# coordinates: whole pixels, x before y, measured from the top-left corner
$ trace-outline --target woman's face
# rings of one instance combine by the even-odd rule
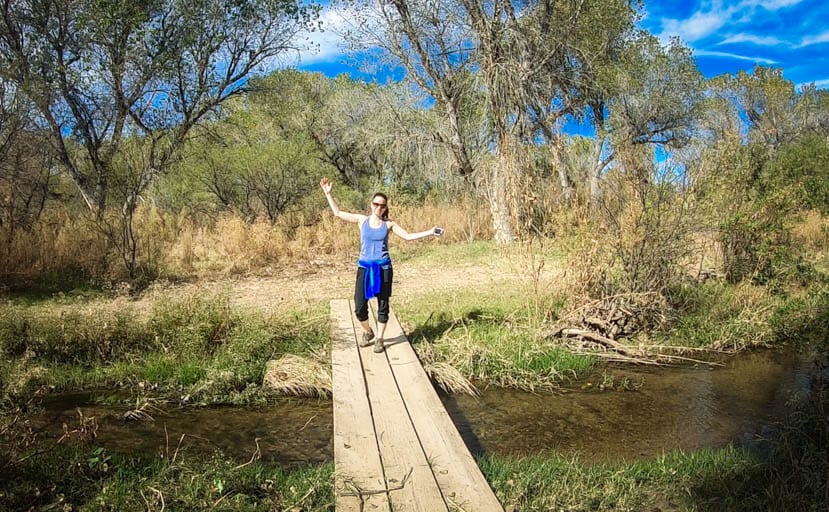
[[[371,202],[371,212],[381,218],[385,212],[387,208],[387,203],[386,199],[381,196],[375,196]]]

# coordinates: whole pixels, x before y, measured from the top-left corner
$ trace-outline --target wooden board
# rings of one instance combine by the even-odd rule
[[[371,347],[357,348],[361,330],[353,315],[351,301],[335,300],[331,302],[332,359],[334,415],[335,489],[337,511],[412,511],[433,512],[450,511],[481,512],[504,512],[462,440],[409,343],[395,315],[391,313],[385,334],[387,350],[377,355]],[[371,314],[376,318],[375,304],[371,303]],[[374,320],[375,332],[379,332]]]
[[[430,512],[449,511],[425,455],[404,403],[390,367],[385,352],[378,354],[373,352],[372,346],[360,350],[373,418],[391,504],[394,511],[426,511]]]
[[[492,491],[439,398],[404,333],[398,320],[392,310],[386,330],[387,345],[386,353],[392,371],[425,454],[431,465],[432,470],[450,510],[457,510],[481,512],[497,511],[502,512],[503,508]]]
[[[340,512],[379,511],[389,511],[389,503],[382,466],[371,416],[371,409],[368,398],[359,354],[357,348],[354,321],[350,302],[346,300],[332,300],[331,305],[331,342],[333,402],[336,511]]]

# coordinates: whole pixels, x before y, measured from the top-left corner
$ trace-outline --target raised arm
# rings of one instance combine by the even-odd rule
[[[329,205],[334,215],[334,216],[349,222],[358,223],[364,219],[364,215],[341,211],[336,204],[332,196],[332,192],[333,184],[328,178],[324,177],[320,180],[320,185],[325,195]]]
[[[432,228],[428,230],[420,232],[414,233],[409,233],[404,229],[400,225],[393,221],[389,221],[389,225],[391,229],[396,235],[405,240],[410,241],[416,240],[430,236],[438,236],[440,235],[436,232],[436,228]]]

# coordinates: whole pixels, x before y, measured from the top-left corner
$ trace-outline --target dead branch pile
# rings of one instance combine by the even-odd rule
[[[553,329],[552,336],[567,335],[565,331],[569,329],[588,330],[600,336],[614,341],[657,328],[666,322],[671,308],[666,299],[660,293],[651,292],[647,293],[631,293],[609,296],[586,304],[577,308],[563,316],[556,324]]]
[[[701,362],[693,359],[662,353],[663,349],[675,352],[695,351],[700,349],[684,347],[650,347],[641,345],[629,345],[619,341],[640,334],[646,334],[664,325],[669,319],[672,309],[665,297],[655,291],[612,295],[583,305],[562,316],[547,333],[547,337],[564,341],[572,350],[582,353],[590,353],[609,360],[645,364],[660,364],[677,360]]]

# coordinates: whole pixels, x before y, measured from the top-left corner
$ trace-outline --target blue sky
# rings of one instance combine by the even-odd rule
[[[825,0],[735,0],[687,2],[683,0],[646,2],[646,15],[640,26],[664,39],[673,36],[678,36],[693,50],[701,71],[707,76],[753,69],[755,64],[782,68],[785,78],[799,85],[813,82],[820,88],[829,88],[829,5]]]
[[[693,50],[701,71],[708,77],[720,74],[752,69],[755,64],[783,68],[784,77],[798,85],[814,82],[819,87],[829,89],[829,3],[825,0],[663,0],[645,2],[645,16],[639,25],[665,40],[677,35]],[[299,66],[303,69],[323,72],[331,76],[344,72],[359,76],[359,72],[343,63],[344,57],[337,31],[344,26],[337,10],[326,7],[322,11],[323,25],[333,29],[308,36],[318,49],[314,52],[303,52]]]

